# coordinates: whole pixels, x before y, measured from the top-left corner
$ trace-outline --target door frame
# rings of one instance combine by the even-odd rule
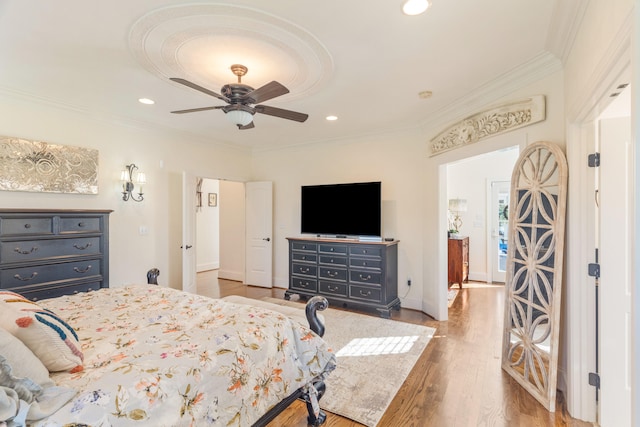
[[[609,95],[622,75],[631,72],[631,53],[629,44],[621,43],[622,49],[609,52],[610,56],[602,62],[606,65],[596,80],[590,82],[583,90],[584,98],[575,104],[579,107],[567,113],[567,159],[569,164],[568,213],[566,247],[567,255],[563,310],[564,330],[570,330],[572,334],[565,334],[564,367],[571,367],[562,373],[559,369],[559,388],[566,391],[565,396],[568,411],[573,417],[592,422],[597,421],[598,411],[595,387],[589,384],[589,374],[596,371],[595,304],[595,279],[588,275],[587,264],[593,263],[596,244],[595,226],[597,220],[593,207],[595,187],[584,183],[595,182],[594,169],[587,167],[587,156],[594,152],[598,129],[597,118],[611,99]],[[638,354],[637,325],[638,319],[638,294],[631,308],[636,317],[630,324],[631,336],[636,338],[631,351],[632,360],[637,360]],[[640,395],[636,390],[636,395],[632,397],[632,419],[638,422],[638,410],[637,404]],[[635,378],[629,379],[634,390],[640,381],[636,363]],[[632,105],[632,141],[637,140],[633,124],[634,110]],[[639,220],[636,215],[635,238],[637,243]],[[637,150],[633,167],[636,171],[639,163]],[[638,185],[634,199],[638,200]],[[601,265],[601,269],[616,267]],[[638,284],[638,269],[634,278]],[[637,260],[639,250],[634,254]]]
[[[221,178],[215,178],[204,176],[207,174],[193,174],[185,171],[182,174],[183,185],[182,183],[182,221],[181,225],[182,231],[182,248],[180,249],[182,270],[182,276],[183,283],[187,277],[184,253],[185,254],[186,241],[190,241],[189,246],[195,246],[196,236],[195,206],[196,176],[202,176],[203,178],[222,181],[227,179]],[[247,245],[245,241],[243,255],[244,259],[243,262],[244,268],[242,272],[243,277],[239,280],[243,283],[246,283],[247,271],[248,266],[246,260]],[[186,228],[185,223],[191,216],[193,222],[192,231],[189,236],[185,235]],[[193,262],[188,264],[193,266],[194,284],[197,268],[194,249],[193,254]],[[185,174],[192,177],[191,181],[193,182],[192,188],[187,188]],[[246,196],[246,184],[251,181],[244,181],[236,179],[228,179],[228,181],[238,182],[245,186],[245,198]],[[190,193],[192,202],[185,200]],[[273,254],[271,251],[271,257],[270,264],[273,265]],[[271,235],[271,243],[274,243]],[[245,229],[246,227],[246,217],[245,220]],[[190,206],[189,210],[186,206]]]
[[[487,183],[486,214],[488,219],[486,222],[486,241],[487,245],[486,249],[487,257],[487,263],[486,267],[487,273],[487,283],[493,283],[495,279],[494,276],[494,269],[495,263],[500,261],[495,259],[496,252],[494,247],[493,222],[495,218],[494,212],[493,187],[495,183],[506,183],[509,188],[510,186],[510,181],[498,180],[488,180]],[[504,278],[501,282],[502,283],[506,282]],[[506,275],[506,270],[504,274]]]

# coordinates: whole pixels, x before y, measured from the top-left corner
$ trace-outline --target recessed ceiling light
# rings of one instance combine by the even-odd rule
[[[425,12],[428,8],[430,4],[428,0],[407,0],[403,5],[402,9],[404,14],[412,16],[421,14]]]
[[[140,98],[138,101],[143,104],[150,105],[155,104],[155,101],[152,100],[147,98]]]
[[[326,120],[329,121],[335,121],[339,118],[338,117],[334,115],[330,115],[326,117]]]

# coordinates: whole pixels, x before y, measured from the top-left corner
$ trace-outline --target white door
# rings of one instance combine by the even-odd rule
[[[504,283],[506,279],[507,244],[508,240],[508,216],[510,189],[510,181],[492,181],[491,186],[491,246],[490,244],[491,256],[487,258],[490,260],[492,276],[491,281]]]
[[[196,252],[194,247],[196,239],[195,231],[196,215],[196,202],[195,198],[196,188],[196,177],[185,171],[182,177],[182,215],[183,219],[182,236],[182,243],[181,247],[182,253],[182,290],[191,293],[197,293],[196,274]]]
[[[633,343],[631,334],[633,317],[631,312],[633,273],[633,250],[632,246],[633,226],[633,208],[634,202],[632,194],[634,172],[632,164],[634,158],[630,143],[631,127],[629,117],[600,120],[600,128],[599,149],[602,161],[599,170],[599,202],[596,207],[599,211],[599,247],[601,271],[598,290],[599,300],[599,317],[598,340],[601,390],[600,397],[600,426],[631,426],[631,386],[633,371],[632,349]]]
[[[246,269],[245,280],[247,284],[271,288],[272,284],[272,194],[272,182],[249,182],[245,184],[246,202]]]

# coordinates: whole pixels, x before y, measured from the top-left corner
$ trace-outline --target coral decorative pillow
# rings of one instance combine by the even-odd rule
[[[50,372],[61,371],[77,372],[82,370],[83,357],[77,335],[74,329],[54,313],[41,307],[37,304],[16,293],[5,291],[0,293],[0,326],[7,330],[22,341],[40,360]]]

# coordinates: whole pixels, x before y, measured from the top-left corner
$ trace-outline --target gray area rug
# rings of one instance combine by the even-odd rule
[[[433,328],[330,308],[322,312],[325,318],[326,328],[324,338],[331,346],[337,356],[338,366],[326,381],[327,390],[320,402],[322,409],[348,418],[370,427],[375,427],[391,402],[435,332]],[[301,303],[265,297],[263,300],[280,305],[290,306],[305,309]]]

